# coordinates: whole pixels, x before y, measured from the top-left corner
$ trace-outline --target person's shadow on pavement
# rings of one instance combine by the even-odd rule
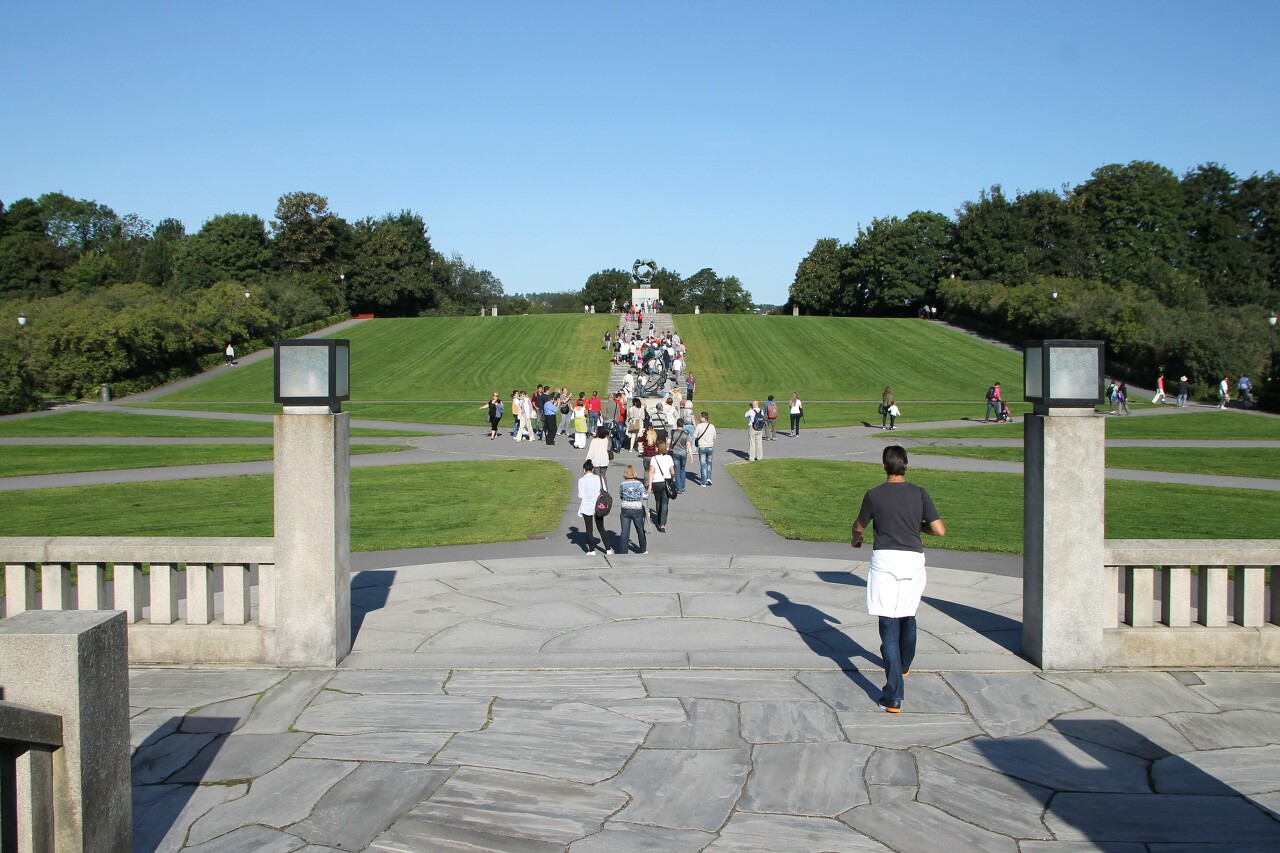
[[[815,607],[793,602],[785,594],[769,590],[766,594],[776,601],[768,607],[772,614],[791,623],[809,648],[815,653],[836,663],[849,679],[864,691],[873,702],[882,695],[882,689],[862,674],[852,660],[857,657],[876,667],[882,667],[882,660],[868,651],[841,631],[834,627],[840,624],[839,620]]]

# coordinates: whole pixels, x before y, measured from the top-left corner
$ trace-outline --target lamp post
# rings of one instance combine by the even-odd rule
[[[1025,399],[1035,407],[1024,421],[1024,499],[1023,652],[1044,669],[1090,669],[1100,658],[1104,622],[1099,593],[1104,577],[1105,418],[1097,417],[1093,407],[1101,400],[1105,344],[1101,341],[1061,340],[1032,340],[1024,345]]]
[[[275,401],[283,405],[283,413],[274,418],[276,584],[276,663],[284,665],[334,666],[350,651],[350,509],[349,414],[341,411],[341,403],[349,398],[349,340],[324,339],[280,340],[274,343]]]

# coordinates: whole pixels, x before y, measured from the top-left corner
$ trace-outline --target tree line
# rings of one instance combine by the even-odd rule
[[[0,412],[23,411],[50,399],[83,396],[110,382],[121,392],[141,389],[197,371],[231,342],[242,349],[341,315],[366,312],[392,316],[472,314],[504,297],[502,284],[491,272],[473,266],[456,253],[446,257],[433,247],[423,217],[409,210],[349,222],[330,210],[327,198],[307,191],[282,194],[270,224],[253,214],[227,213],[213,217],[192,235],[172,217],[154,225],[133,214],[121,215],[99,202],[52,193],[0,205],[0,307],[7,316],[0,324]]]
[[[1268,316],[1280,305],[1280,176],[1270,172],[1241,179],[1219,164],[1202,164],[1180,176],[1156,163],[1139,161],[1101,166],[1077,187],[1006,194],[998,184],[962,205],[953,218],[924,211],[875,219],[846,244],[835,238],[819,239],[797,268],[789,301],[804,313],[846,316],[911,316],[923,305],[938,306],[948,320],[1016,344],[1035,338],[1096,338],[1107,342],[1109,366],[1119,375],[1150,385],[1159,369],[1173,376],[1188,374],[1199,388],[1213,387],[1220,378],[1244,373],[1257,380],[1274,371]]]

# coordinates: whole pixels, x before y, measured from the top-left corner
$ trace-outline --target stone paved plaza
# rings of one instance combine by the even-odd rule
[[[875,703],[881,682],[875,621],[865,613],[865,562],[805,558],[625,557],[577,556],[451,562],[359,572],[352,581],[358,631],[353,653],[336,670],[287,670],[135,668],[132,672],[135,848],[141,851],[701,851],[1239,851],[1280,849],[1280,672],[1196,672],[1041,673],[1019,656],[1020,580],[996,575],[934,567],[920,616],[921,642],[902,715],[885,714]]]

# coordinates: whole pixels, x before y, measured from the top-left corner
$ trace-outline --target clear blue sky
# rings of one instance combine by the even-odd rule
[[[269,220],[282,192],[317,191],[347,220],[411,208],[426,218],[434,244],[500,276],[508,292],[578,289],[590,273],[646,257],[688,276],[702,267],[739,276],[758,302],[783,302],[797,264],[820,236],[852,240],[859,223],[921,209],[948,213],[995,182],[1012,191],[1075,185],[1104,163],[1153,160],[1180,173],[1211,160],[1241,175],[1280,169],[1280,2],[642,2],[110,2],[10,3],[1,11],[0,200],[59,191],[149,219],[180,218],[192,232],[220,212],[252,212]]]

